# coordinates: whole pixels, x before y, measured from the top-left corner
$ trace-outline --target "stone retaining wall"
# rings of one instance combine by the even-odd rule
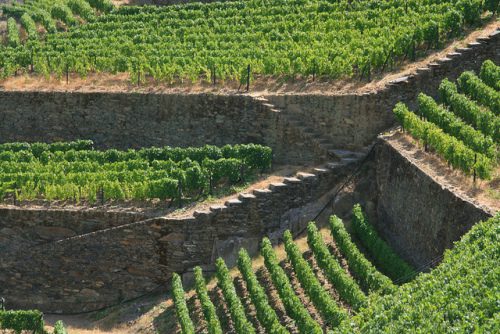
[[[318,211],[302,209],[334,188],[353,167],[319,170],[313,175],[303,174],[298,178],[288,178],[285,183],[272,185],[269,189],[256,191],[187,218],[156,218],[145,220],[138,216],[108,216],[101,214],[47,212],[43,213],[0,212],[1,238],[8,239],[17,234],[25,241],[12,243],[0,252],[0,295],[7,297],[9,307],[39,308],[51,312],[77,312],[101,308],[138,296],[166,283],[173,272],[183,272],[188,280],[192,266],[201,265],[209,271],[218,255],[224,257],[230,265],[234,264],[239,247],[246,247],[254,254],[262,237],[267,234],[276,239],[285,228],[300,231]],[[361,147],[370,142],[381,131],[393,124],[392,107],[398,100],[413,104],[420,89],[434,96],[436,87],[444,76],[454,77],[465,69],[477,69],[484,59],[492,58],[500,62],[498,34],[480,44],[472,44],[470,49],[421,71],[419,75],[403,79],[376,93],[358,96],[323,96],[305,95],[272,97],[273,102],[285,111],[279,112],[247,96],[229,96],[205,94],[190,95],[20,92],[0,92],[0,142],[19,140],[34,141],[68,140],[86,138],[93,139],[98,146],[124,148],[156,145],[191,146],[208,144],[260,143],[273,146],[276,163],[310,162],[318,159],[297,129],[288,126],[283,113],[300,113],[306,123],[317,128],[336,145]],[[462,201],[389,149],[378,146],[377,185],[379,190],[377,227],[382,234],[408,261],[419,266],[438,256],[477,221],[486,217],[480,210]],[[20,223],[23,218],[42,223],[38,231],[30,222]],[[48,228],[61,228],[56,234],[52,240]]]
[[[112,305],[141,295],[159,287],[165,287],[173,272],[185,273],[183,278],[190,280],[192,267],[202,265],[207,272],[212,271],[215,258],[222,256],[230,266],[235,265],[238,251],[243,246],[253,254],[257,253],[260,240],[268,234],[274,241],[288,228],[296,233],[304,228],[309,220],[313,219],[321,207],[309,208],[307,204],[316,201],[324,194],[334,188],[353,166],[332,169],[316,170],[314,174],[299,174],[297,178],[286,178],[284,183],[272,184],[268,189],[256,190],[251,194],[242,194],[220,206],[215,206],[204,212],[195,212],[193,216],[181,218],[160,217],[123,225],[47,243],[19,243],[20,247],[11,247],[0,253],[0,294],[8,300],[8,307],[23,308],[37,308],[47,312],[77,312],[93,310]],[[59,222],[61,213],[48,211],[33,220],[48,222],[52,213]],[[17,229],[18,234],[28,236],[33,227],[29,223]],[[95,220],[107,218],[107,214],[95,212],[87,214]],[[74,221],[90,219],[83,214],[75,216]]]
[[[390,144],[381,139],[376,146],[376,178],[378,193],[377,213],[379,218],[374,222],[378,231],[401,256],[420,270],[425,270],[438,264],[445,250],[451,248],[454,242],[460,239],[475,223],[489,218],[493,215],[486,209],[482,208],[459,196],[452,190],[439,183],[402,155]]]
[[[300,163],[317,160],[307,143],[304,143],[298,130],[289,128],[281,119],[281,113],[269,110],[250,97],[241,95],[185,94],[95,93],[59,92],[0,92],[0,142],[21,141],[48,141],[86,139],[92,139],[99,148],[117,148],[122,149],[169,145],[183,147],[210,144],[217,145],[250,143],[263,144],[273,147],[275,163]]]
[[[97,209],[93,210],[87,209],[76,210],[62,209],[45,209],[47,208],[33,209],[23,208],[11,206],[0,207],[0,254],[5,250],[15,248],[19,248],[57,241],[66,238],[131,223],[137,221],[145,220],[148,216],[142,213],[126,212],[117,212],[101,210]]]

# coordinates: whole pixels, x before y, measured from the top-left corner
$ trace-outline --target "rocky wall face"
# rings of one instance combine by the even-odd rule
[[[213,272],[215,259],[222,256],[230,266],[236,265],[237,253],[241,247],[247,248],[252,255],[257,253],[261,238],[268,235],[275,243],[286,228],[296,233],[304,229],[309,221],[321,210],[322,206],[308,207],[308,203],[313,202],[332,189],[344,179],[353,166],[316,170],[314,174],[302,174],[297,178],[286,178],[284,182],[271,185],[267,190],[256,190],[251,194],[242,194],[220,206],[214,206],[204,212],[195,212],[192,216],[181,218],[158,217],[136,222],[137,216],[124,216],[114,219],[109,213],[101,212],[80,213],[69,219],[65,225],[64,213],[54,210],[22,212],[15,208],[13,212],[1,211],[0,223],[14,230],[19,239],[5,245],[0,254],[0,295],[6,298],[8,308],[36,308],[46,312],[78,312],[95,310],[137,297],[154,290],[166,288],[173,272],[182,273],[186,283],[192,279],[192,267],[201,265],[207,273]],[[22,216],[39,223],[41,228],[52,228],[62,239],[39,241],[38,228],[31,223],[21,223]],[[85,227],[84,220],[100,221],[99,230],[84,234],[76,234],[85,231],[76,229],[78,218]],[[118,220],[124,224],[115,227]]]
[[[0,207],[0,250],[17,245],[22,244],[36,245],[59,240],[96,231],[144,220],[148,217],[144,214],[140,213],[118,212],[99,210],[40,209],[31,209],[11,206],[9,207]]]
[[[29,142],[40,141],[46,142],[85,139],[92,139],[98,148],[115,148],[122,149],[169,145],[175,147],[202,146],[207,144],[218,145],[251,143],[268,145],[273,148],[275,163],[299,163],[318,160],[301,137],[299,132],[286,126],[279,112],[271,112],[250,97],[241,95],[187,94],[90,93],[42,92],[0,92],[0,142],[25,141]]]
[[[458,241],[475,223],[492,217],[487,211],[466,200],[459,197],[449,189],[445,188],[407,159],[388,143],[380,139],[376,147],[376,177],[378,193],[377,211],[378,217],[375,223],[375,227],[385,240],[406,260],[420,270],[425,270],[438,264],[445,250],[453,247],[453,242]]]
[[[43,141],[66,140],[86,138],[94,140],[98,147],[126,149],[147,146],[198,146],[208,144],[220,145],[252,142],[262,143],[262,132],[266,125],[260,119],[254,103],[251,99],[239,96],[222,96],[206,94],[183,95],[176,94],[76,93],[46,92],[0,92],[0,99],[2,103],[0,107],[0,141]]]

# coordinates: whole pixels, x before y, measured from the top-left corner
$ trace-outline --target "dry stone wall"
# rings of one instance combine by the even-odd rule
[[[52,242],[75,236],[126,224],[133,222],[145,220],[148,216],[142,213],[128,212],[116,212],[97,209],[92,210],[90,209],[74,210],[66,209],[49,209],[45,208],[35,209],[31,209],[12,206],[0,207],[0,254],[5,250],[17,247],[21,248],[30,245],[35,245]]]
[[[124,222],[126,216],[109,219],[109,214],[96,212],[77,215],[71,220],[88,221],[110,221],[107,228],[50,242],[40,241],[30,222],[16,227],[16,233],[24,238],[16,243],[17,247],[7,247],[0,254],[0,294],[7,299],[8,307],[21,308],[38,308],[46,312],[79,312],[99,309],[139,296],[156,289],[165,288],[173,272],[184,273],[185,280],[189,281],[192,275],[191,268],[201,264],[207,272],[211,272],[216,257],[223,256],[230,266],[235,264],[238,250],[244,246],[254,255],[263,236],[268,235],[274,240],[286,229],[290,229],[295,233],[302,230],[321,208],[310,209],[305,207],[339,184],[353,166],[317,170],[312,174],[299,174],[297,178],[286,178],[283,183],[272,184],[268,189],[256,190],[248,194],[242,194],[220,206],[214,206],[203,212],[195,212],[192,216],[181,218],[160,217],[134,222],[138,217],[130,216],[130,223],[114,227],[114,223],[119,219]],[[60,212],[48,211],[33,220],[52,226],[60,226],[65,220]],[[19,212],[10,213],[2,212],[4,226],[11,226],[22,219]],[[68,221],[68,231],[73,226],[72,221]],[[13,221],[7,218],[18,215]],[[54,221],[50,223],[51,214]]]
[[[322,157],[310,139],[305,139],[300,129],[290,125],[287,114],[296,114],[303,120],[304,124],[339,148],[359,148],[370,144],[380,132],[394,124],[393,107],[398,101],[404,101],[412,107],[420,90],[434,96],[440,81],[446,77],[454,79],[465,69],[477,71],[484,59],[493,59],[500,64],[500,32],[491,36],[470,44],[468,48],[460,49],[428,67],[419,70],[416,75],[398,79],[383,89],[372,93],[344,95],[276,95],[266,97],[279,108],[270,108],[249,96],[239,95],[191,94],[40,92],[12,92],[0,91],[0,142],[17,141],[43,141],[91,139],[101,148],[115,147],[124,149],[151,146],[196,146],[208,144],[220,145],[242,143],[266,144],[273,148],[275,164],[287,163],[298,164],[321,161]]]
[[[425,270],[438,264],[445,249],[450,249],[455,241],[459,240],[475,223],[490,218],[493,214],[487,210],[472,203],[466,199],[460,197],[450,189],[438,183],[416,165],[402,155],[390,144],[381,139],[376,146],[376,154],[377,210],[378,219],[374,221],[377,229],[381,234],[400,255],[417,268]]]
[[[165,145],[185,147],[209,144],[218,145],[248,143],[266,144],[274,148],[274,162],[279,163],[294,163],[317,160],[307,143],[303,143],[299,132],[295,129],[289,128],[282,120],[281,113],[270,110],[248,96],[238,95],[190,94],[158,94],[39,92],[0,92],[0,142],[19,141],[48,141],[86,139],[92,139],[99,148],[118,148],[123,149]]]

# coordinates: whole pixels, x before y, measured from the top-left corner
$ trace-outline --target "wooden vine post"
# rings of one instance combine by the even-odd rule
[[[34,69],[34,53],[32,49],[31,48],[30,57],[30,72],[33,73]]]
[[[213,65],[213,69],[212,72],[213,70],[212,78],[212,82],[215,87],[216,83],[216,67],[217,66]]]
[[[69,63],[66,63],[66,83],[69,84]]]
[[[247,93],[249,91],[250,83],[250,78],[251,68],[250,64],[248,64],[247,69],[247,78],[246,89]]]
[[[475,185],[476,181],[476,176],[477,178],[476,171],[476,166],[475,166],[477,162],[477,153],[475,153],[474,157],[474,161],[473,176],[473,182]]]

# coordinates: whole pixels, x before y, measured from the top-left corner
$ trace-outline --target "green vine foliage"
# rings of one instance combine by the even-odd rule
[[[314,305],[328,324],[333,327],[337,326],[348,316],[345,312],[336,302],[328,292],[323,287],[316,276],[314,272],[302,255],[297,245],[293,242],[293,238],[290,231],[288,230],[283,234],[287,256],[293,267],[299,281],[301,285],[311,299]]]
[[[238,263],[238,267],[247,286],[252,302],[255,306],[259,322],[263,325],[268,333],[279,334],[285,334],[289,333],[287,329],[279,323],[279,319],[274,309],[270,305],[265,290],[260,284],[254,272],[252,265],[252,260],[245,249],[241,249],[239,252]]]
[[[483,154],[491,159],[495,159],[497,153],[496,150],[496,146],[492,138],[475,129],[453,113],[436,103],[433,98],[421,93],[418,97],[419,113],[429,121],[440,127],[443,131],[460,140],[468,147],[475,151]]]
[[[90,5],[92,7],[96,9],[101,12],[109,12],[113,10],[114,8],[112,1],[108,0],[87,0],[87,1]]]
[[[216,309],[209,297],[205,279],[204,279],[201,267],[195,267],[194,272],[195,283],[196,293],[201,304],[202,310],[207,324],[208,334],[221,334],[223,333],[219,319],[216,312]]]
[[[245,177],[270,168],[272,156],[270,148],[258,145],[240,145],[219,147],[207,146],[196,148],[147,148],[123,151],[112,149],[104,151],[94,150],[92,141],[49,143],[12,143],[0,144],[0,199],[17,191],[19,200],[45,199],[50,200],[95,201],[97,191],[104,190],[105,199],[118,200],[138,199],[144,200],[157,198],[161,200],[171,199],[178,200],[183,197],[195,199],[204,194],[210,193],[214,188],[225,187],[244,181]]]
[[[219,286],[223,292],[224,298],[228,305],[229,311],[235,327],[236,333],[241,334],[254,334],[255,330],[252,325],[248,320],[245,313],[245,310],[236,292],[233,282],[233,280],[225,263],[221,257],[216,260],[216,273]]]
[[[74,16],[70,8],[67,6],[63,4],[55,4],[51,9],[52,18],[60,20],[69,26],[76,25],[78,22]]]
[[[60,320],[55,323],[54,328],[53,334],[68,334],[65,328],[63,321]]]
[[[377,292],[381,294],[388,294],[392,293],[397,289],[389,278],[378,271],[366,258],[363,254],[352,241],[350,236],[345,227],[341,219],[335,216],[331,216],[329,222],[332,236],[341,252],[346,258],[350,269],[354,272],[360,283],[360,285],[370,292]]]
[[[132,82],[146,82],[146,77],[165,82],[188,81],[195,82],[212,80],[211,74],[214,68],[219,81],[245,82],[248,76],[247,65],[251,66],[250,81],[258,76],[301,77],[312,75],[335,79],[349,77],[368,77],[375,72],[382,72],[411,55],[430,48],[440,47],[451,38],[460,35],[467,25],[480,23],[485,8],[481,0],[403,1],[336,1],[318,0],[266,1],[258,0],[203,3],[189,3],[173,6],[121,6],[115,9],[110,0],[87,0],[91,7],[100,14],[86,24],[76,25],[70,7],[77,16],[90,17],[88,7],[82,8],[83,1],[71,0],[59,2],[51,8],[46,0],[39,0],[44,6],[10,6],[5,15],[14,15],[22,11],[29,13],[36,22],[42,21],[48,32],[42,39],[28,43],[25,47],[12,47],[0,48],[0,68],[4,77],[27,69],[30,64],[29,51],[34,50],[34,71],[43,75],[61,75],[69,64],[69,70],[84,77],[91,71],[114,73],[128,72]],[[50,11],[54,17],[67,23],[67,32],[55,32],[55,24],[42,11]]]
[[[327,246],[324,241],[314,222],[310,222],[307,229],[307,241],[310,248],[311,248],[320,268],[324,271],[328,279],[335,287],[340,296],[340,298],[344,300],[356,310],[358,310],[367,304],[367,298],[353,279],[346,273],[337,260],[329,251]]]
[[[462,73],[458,79],[458,86],[461,91],[465,94],[469,96],[491,110],[495,115],[500,116],[500,93],[494,89],[490,87],[482,81],[472,72],[467,71]]]
[[[454,167],[461,170],[465,173],[469,175],[475,171],[478,177],[482,179],[487,179],[491,178],[494,165],[490,159],[482,154],[476,152],[469,148],[462,142],[454,137],[447,134],[435,124],[426,121],[422,121],[418,116],[408,110],[408,108],[402,103],[398,103],[394,110],[394,114],[403,127],[405,131],[408,131],[411,135],[429,145],[440,155]]]
[[[93,10],[88,1],[82,0],[68,0],[67,3],[68,6],[74,14],[79,16],[83,19],[87,21],[92,21],[95,17],[95,15]]]
[[[404,282],[411,280],[416,274],[415,270],[412,268],[395,253],[386,242],[379,237],[375,229],[369,223],[362,210],[361,206],[358,204],[353,207],[352,223],[353,229],[356,235],[367,249],[379,268],[392,278]]]
[[[459,117],[486,135],[492,137],[496,144],[500,142],[500,118],[494,114],[488,109],[480,106],[463,94],[458,93],[458,90],[455,84],[446,79],[441,82],[439,89],[440,100],[454,113]]]
[[[369,305],[349,321],[345,321],[335,332],[348,334],[355,333],[497,333],[499,326],[498,283],[500,276],[498,265],[500,258],[500,213],[485,222],[479,222],[450,249],[445,251],[443,262],[429,273],[422,273],[412,281],[401,286],[391,295],[372,295]]]
[[[29,14],[25,13],[21,16],[20,21],[21,26],[25,29],[29,39],[33,39],[38,38],[38,33],[35,21],[33,20]]]
[[[20,39],[19,32],[16,20],[13,18],[9,18],[7,22],[7,37],[8,45],[12,47],[17,47],[21,45],[21,41]]]
[[[23,331],[31,331],[36,334],[45,334],[44,325],[43,314],[39,311],[33,310],[28,311],[0,311],[0,329],[13,330],[14,332],[19,334]]]
[[[264,258],[265,265],[270,274],[272,281],[285,308],[287,313],[295,322],[300,333],[322,334],[323,332],[317,321],[316,323],[295,293],[293,288],[287,275],[280,265],[275,252],[269,239],[264,237],[261,247],[261,253]]]
[[[498,91],[500,91],[500,66],[495,65],[491,60],[486,60],[482,65],[480,72],[480,77],[482,81],[491,87],[497,90]]]
[[[177,318],[181,326],[182,334],[195,334],[195,328],[193,323],[189,315],[189,311],[186,303],[185,294],[180,276],[174,272],[172,279],[172,291],[175,307]]]

